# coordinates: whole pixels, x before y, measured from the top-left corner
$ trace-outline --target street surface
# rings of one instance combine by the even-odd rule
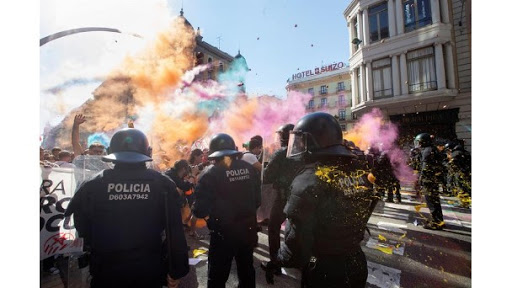
[[[402,192],[402,204],[381,202],[376,208],[368,224],[371,235],[366,234],[361,246],[367,257],[369,274],[366,287],[435,287],[440,288],[471,287],[471,209],[459,208],[455,197],[442,197],[442,206],[446,228],[441,231],[426,230],[422,226],[423,221],[429,216],[428,208],[416,199],[414,191],[404,188]],[[87,268],[78,269],[76,257],[58,259],[59,275],[48,275],[41,272],[40,283],[42,288],[79,287],[88,287]],[[256,287],[300,287],[300,273],[295,269],[283,269],[283,275],[275,277],[275,286],[267,285],[260,263],[269,260],[267,230],[265,225],[259,235],[259,244],[254,253],[254,265],[256,272]],[[190,249],[190,258],[193,258],[193,251],[205,250],[206,252],[196,257],[200,262],[190,267],[190,273],[182,279],[179,287],[207,287],[207,267],[208,231],[206,227],[197,231],[206,238],[199,240],[186,236]],[[226,287],[237,287],[236,266],[234,261]]]

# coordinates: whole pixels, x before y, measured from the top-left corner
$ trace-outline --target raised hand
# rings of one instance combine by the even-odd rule
[[[85,122],[86,121],[85,116],[81,114],[76,114],[74,120],[74,124],[79,125]]]

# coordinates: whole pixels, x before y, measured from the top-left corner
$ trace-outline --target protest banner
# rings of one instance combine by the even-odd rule
[[[75,192],[77,186],[81,183],[88,180],[100,171],[111,167],[101,160],[101,156],[79,155],[73,162],[76,168],[57,168],[41,167],[40,206],[40,260],[56,255],[61,254],[74,253],[83,251],[83,239],[78,237],[73,222],[72,217],[64,218],[64,213]]]
[[[76,185],[76,181],[74,175],[75,172],[73,168],[51,168],[41,167],[40,206],[40,260],[59,254],[78,252],[82,252],[82,241],[76,237],[76,231],[71,219],[65,219],[64,213],[75,191]]]

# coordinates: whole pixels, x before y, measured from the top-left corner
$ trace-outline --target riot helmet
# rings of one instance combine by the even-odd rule
[[[342,130],[334,116],[324,112],[315,112],[306,115],[301,118],[290,133],[287,154],[288,159],[289,158],[303,157],[303,155],[327,156],[344,156],[357,157],[347,149],[343,144]]]
[[[289,139],[289,133],[294,129],[294,125],[292,124],[286,124],[281,126],[280,126],[276,132],[279,136],[279,139],[281,147],[283,147],[287,146]]]
[[[143,132],[135,128],[125,128],[116,132],[112,137],[108,151],[108,155],[102,157],[102,160],[106,162],[123,163],[141,163],[154,160],[151,157],[151,151],[152,151],[146,136]]]
[[[456,143],[452,141],[450,141],[444,145],[444,147],[446,151],[450,151],[454,150],[454,148],[456,145]]]
[[[426,133],[421,133],[417,135],[414,140],[414,146],[415,148],[432,146],[432,140],[430,134]]]
[[[458,150],[460,151],[465,150],[464,145],[464,140],[462,139],[457,139],[454,147],[453,150]]]
[[[234,140],[230,135],[224,133],[220,133],[213,136],[210,142],[209,147],[209,153],[208,159],[220,158],[220,157],[233,155],[240,154],[240,152],[236,150],[236,146]]]

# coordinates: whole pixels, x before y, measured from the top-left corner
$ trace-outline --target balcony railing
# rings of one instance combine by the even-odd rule
[[[374,92],[374,99],[379,99],[392,97],[393,96],[393,92],[392,88],[388,88],[390,89],[376,90]]]
[[[429,82],[425,82],[409,84],[409,92],[411,93],[425,91],[436,90],[437,88],[437,81],[427,81]]]

